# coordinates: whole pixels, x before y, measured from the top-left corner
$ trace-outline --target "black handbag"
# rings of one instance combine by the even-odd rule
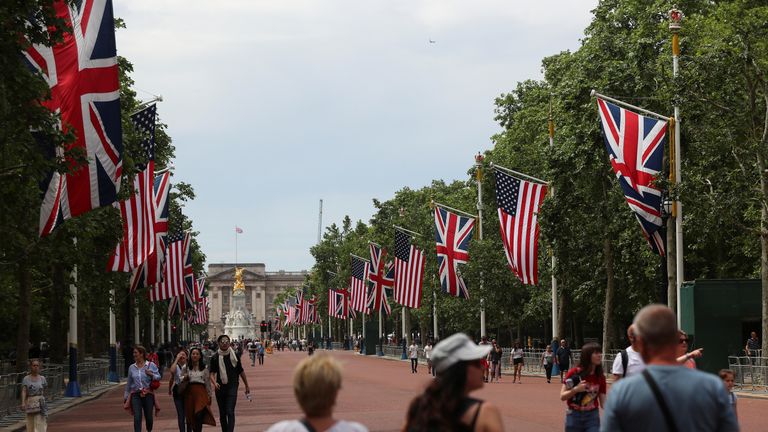
[[[177,394],[180,396],[184,396],[185,393],[189,385],[189,377],[185,375],[177,386],[176,385],[177,390]]]

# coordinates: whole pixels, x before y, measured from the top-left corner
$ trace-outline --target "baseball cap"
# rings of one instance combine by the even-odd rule
[[[469,361],[481,359],[488,355],[491,349],[491,345],[484,345],[480,346],[476,344],[464,333],[457,333],[437,343],[433,350],[430,359],[436,372],[442,372],[457,363],[464,361]]]

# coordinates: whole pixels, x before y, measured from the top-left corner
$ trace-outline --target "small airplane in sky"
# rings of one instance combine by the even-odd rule
[[[435,41],[430,38],[429,41],[430,44],[434,44],[437,42]]]

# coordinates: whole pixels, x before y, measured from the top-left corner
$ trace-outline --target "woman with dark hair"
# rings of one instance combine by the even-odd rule
[[[211,383],[209,378],[210,373],[204,362],[202,352],[200,348],[196,347],[190,350],[190,355],[187,368],[183,379],[188,382],[184,391],[184,410],[187,425],[191,425],[193,431],[200,432],[204,424],[215,426],[216,424],[213,414],[210,408],[212,397]]]
[[[520,385],[522,382],[521,375],[524,364],[524,351],[519,341],[515,341],[513,348],[510,355],[513,366],[513,384],[517,381]]]
[[[457,333],[439,342],[432,351],[431,357],[434,369],[437,375],[422,394],[413,399],[408,410],[403,432],[430,431],[471,431],[494,432],[503,430],[501,415],[496,407],[484,401],[469,397],[472,391],[482,388],[484,371],[482,361],[490,351],[490,345],[478,346],[462,333]]]
[[[185,424],[184,401],[183,395],[180,394],[178,390],[182,379],[186,372],[188,355],[184,348],[180,348],[173,362],[169,367],[170,373],[170,377],[168,390],[168,394],[172,396],[174,404],[176,409],[179,432],[191,432],[192,428],[190,424]]]
[[[155,398],[153,380],[159,384],[160,375],[157,367],[154,363],[147,361],[147,351],[142,345],[135,345],[133,351],[134,362],[129,368],[128,379],[124,393],[124,409],[132,413],[134,417],[134,432],[141,432],[142,428],[141,423],[143,414],[145,421],[147,431],[151,432],[153,428],[153,409],[159,412],[159,407]]]
[[[604,407],[606,395],[606,380],[602,367],[602,357],[601,346],[596,343],[589,343],[582,346],[580,362],[578,366],[569,370],[565,376],[565,381],[561,389],[560,397],[562,401],[566,401],[567,407],[565,422],[565,432],[599,432],[600,428],[599,407]]]

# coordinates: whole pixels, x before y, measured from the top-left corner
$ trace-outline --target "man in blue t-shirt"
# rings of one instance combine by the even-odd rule
[[[739,427],[724,386],[719,378],[714,375],[680,366],[677,362],[677,347],[679,340],[676,318],[671,309],[662,305],[648,305],[636,315],[634,322],[638,348],[647,366],[644,372],[621,380],[612,386],[607,399],[601,426],[602,431],[641,431],[672,430],[668,425],[671,421],[679,431],[738,431]],[[658,400],[651,386],[658,387]],[[665,416],[664,405],[669,415]]]

